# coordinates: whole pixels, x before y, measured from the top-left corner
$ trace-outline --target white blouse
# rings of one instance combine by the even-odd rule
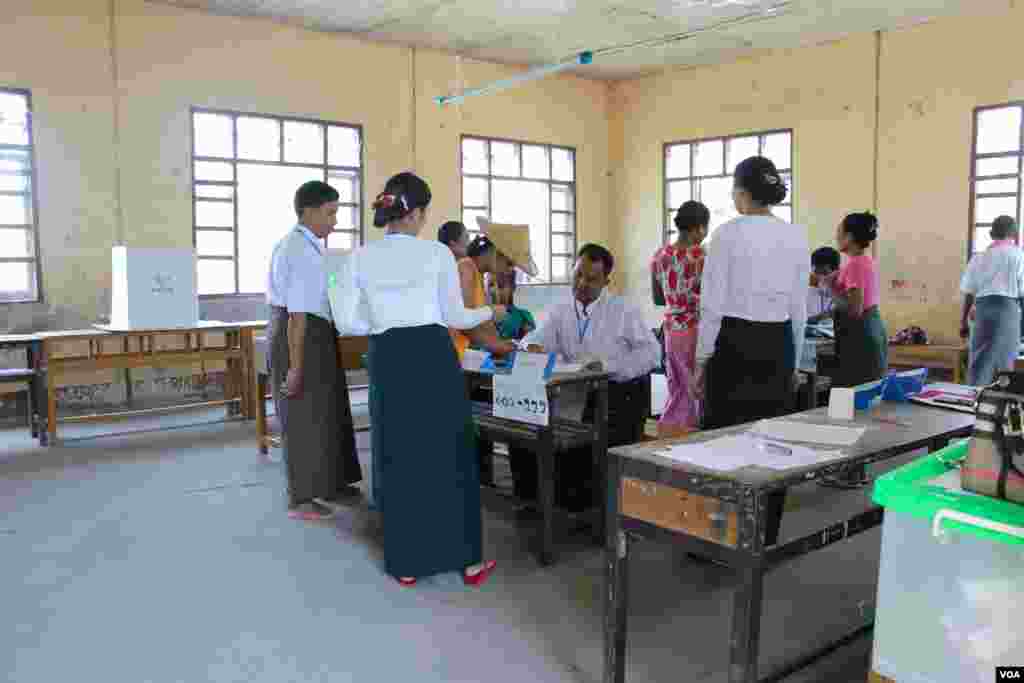
[[[337,281],[338,293],[333,301],[335,324],[340,334],[351,336],[379,334],[391,329],[435,324],[458,329],[471,329],[492,318],[494,313],[490,307],[471,309],[465,307],[454,256],[447,246],[432,240],[428,241],[402,234],[389,234],[384,238],[356,250],[346,259]]]
[[[806,320],[807,291],[810,271],[809,244],[805,229],[772,216],[746,215],[734,219],[718,227],[713,234],[707,251],[701,283],[701,309],[696,357],[698,362],[705,362],[713,355],[723,317],[731,317],[753,322],[778,322],[791,321],[794,339],[796,368],[800,366]]]

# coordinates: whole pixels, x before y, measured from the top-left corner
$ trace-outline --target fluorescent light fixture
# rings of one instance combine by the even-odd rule
[[[535,68],[507,79],[500,80],[479,88],[466,90],[457,95],[438,96],[435,101],[441,106],[460,103],[467,98],[500,91],[523,83],[542,78],[555,73],[581,65],[586,65],[592,63],[594,53],[587,51],[580,53],[570,60],[558,63]]]

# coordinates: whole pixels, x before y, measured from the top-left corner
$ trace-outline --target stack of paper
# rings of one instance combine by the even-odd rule
[[[926,386],[922,392],[910,397],[911,401],[922,404],[968,413],[974,413],[977,391],[974,387],[945,383],[934,383]]]
[[[781,443],[748,433],[726,436],[702,442],[678,444],[661,451],[659,455],[676,461],[689,463],[706,469],[718,471],[730,471],[751,466],[756,466],[774,469],[786,469],[810,466],[842,457],[842,452],[835,450],[816,450],[808,447]]]
[[[850,427],[806,422],[791,420],[775,419],[760,421],[753,426],[752,431],[761,436],[772,439],[791,442],[846,447],[852,446],[864,435],[866,427]]]

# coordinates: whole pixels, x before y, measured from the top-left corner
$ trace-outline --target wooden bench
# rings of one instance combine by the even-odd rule
[[[31,368],[11,368],[9,369],[0,369],[0,393],[8,393],[8,389],[13,386],[21,387],[26,384],[27,404],[27,423],[31,429],[33,438],[38,438],[38,425],[36,405],[36,370]]]

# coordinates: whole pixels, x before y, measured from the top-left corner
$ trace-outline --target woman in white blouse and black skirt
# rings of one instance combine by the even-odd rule
[[[733,199],[740,216],[718,227],[709,243],[701,283],[701,308],[696,356],[695,390],[705,394],[703,429],[717,429],[784,415],[791,411],[795,387],[795,373],[803,343],[809,270],[809,248],[805,229],[773,216],[771,208],[785,200],[787,188],[775,165],[764,157],[751,157],[740,163],[735,170]],[[784,499],[784,492],[766,498],[767,518],[764,540],[766,546],[776,543]]]
[[[482,585],[496,564],[482,561],[482,530],[478,464],[467,386],[447,328],[470,329],[503,314],[503,306],[466,309],[453,254],[438,241],[418,239],[432,195],[425,181],[406,172],[392,177],[374,204],[374,225],[386,229],[386,237],[354,251],[337,285],[352,295],[344,297],[335,316],[340,333],[370,335],[368,360],[371,391],[372,447],[375,475],[380,478],[378,506],[382,514],[386,571],[406,586],[413,585],[419,577],[460,570],[467,585]]]

